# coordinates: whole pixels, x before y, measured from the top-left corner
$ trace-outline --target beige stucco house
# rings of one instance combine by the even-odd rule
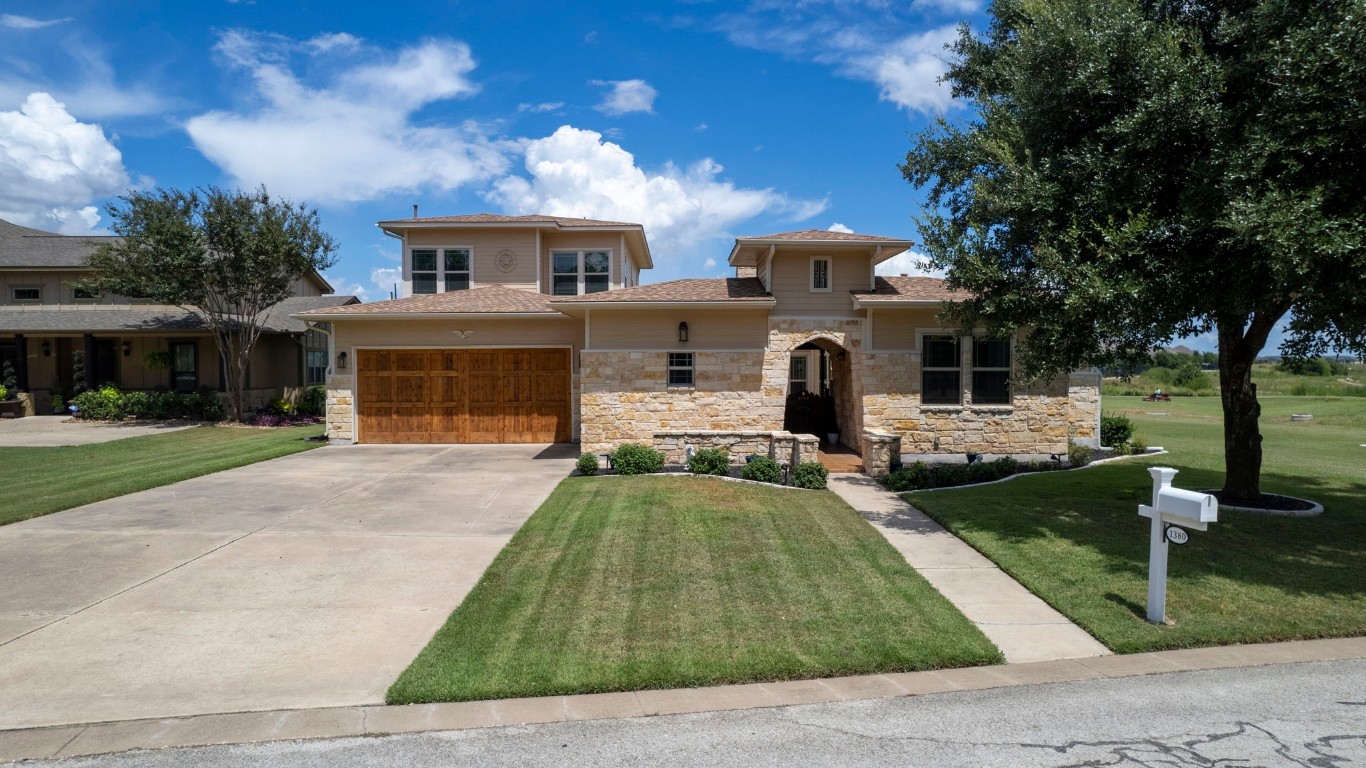
[[[93,248],[111,238],[54,234],[0,220],[0,369],[13,370],[24,413],[50,413],[54,394],[69,400],[74,390],[76,361],[83,359],[87,386],[113,384],[125,390],[223,391],[224,369],[214,339],[198,316],[182,308],[112,295],[96,295],[83,291],[79,282],[90,275],[86,262]],[[320,275],[312,274],[296,282],[292,297],[273,307],[263,319],[264,330],[252,354],[248,372],[247,404],[257,407],[277,397],[295,398],[304,386],[324,383],[328,361],[327,337],[291,315],[304,310],[355,303],[356,297],[333,295],[333,289]],[[170,367],[150,367],[145,363],[152,352],[168,355]]]
[[[1094,444],[1098,433],[1099,376],[1086,371],[1024,388],[1012,384],[1013,342],[960,334],[935,320],[941,304],[955,298],[937,278],[876,276],[876,266],[913,245],[903,239],[813,230],[737,239],[728,259],[736,277],[639,284],[652,259],[643,228],[636,224],[555,217],[478,214],[379,222],[384,232],[402,241],[405,299],[302,311],[299,320],[331,323],[328,429],[333,443],[470,443],[579,441],[586,452],[604,453],[625,442],[652,443],[680,462],[686,447],[727,446],[735,458],[762,452],[789,461],[807,460],[829,436],[862,455],[865,469],[875,475],[900,459],[961,457],[966,452],[1031,456],[1065,453],[1069,437]]]

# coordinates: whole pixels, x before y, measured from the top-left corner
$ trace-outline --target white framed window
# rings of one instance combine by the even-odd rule
[[[809,390],[808,383],[808,365],[809,361],[807,357],[794,355],[790,360],[789,373],[789,395],[796,395]]]
[[[14,286],[11,290],[11,294],[12,300],[16,303],[36,303],[41,301],[42,297],[42,289],[38,286]]]
[[[568,296],[607,291],[610,287],[610,268],[612,252],[603,250],[568,251],[555,250],[551,252],[551,295]]]
[[[977,405],[1011,405],[1010,381],[1011,365],[1011,340],[1006,338],[973,337],[972,360],[972,404]]]
[[[472,249],[468,247],[423,247],[409,249],[410,262],[411,290],[413,295],[466,290],[472,286]]]
[[[326,375],[328,358],[326,349],[308,349],[306,353],[306,384],[311,385],[322,384],[326,383]]]
[[[675,353],[675,351],[668,354],[668,386],[690,387],[694,385],[694,354],[690,352]]]
[[[924,335],[921,340],[921,402],[925,405],[961,405],[962,393],[960,337],[952,335]]]
[[[810,292],[830,292],[832,288],[832,261],[830,257],[824,256],[812,256],[810,263]]]

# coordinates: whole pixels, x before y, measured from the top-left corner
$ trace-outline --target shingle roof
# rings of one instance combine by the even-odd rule
[[[0,328],[9,333],[66,332],[181,331],[208,330],[201,319],[193,313],[177,309],[141,309],[132,304],[128,309],[95,306],[76,309],[0,309]],[[339,305],[356,301],[355,297],[333,295],[317,297],[292,297],[272,307],[262,318],[263,331],[278,333],[302,333],[308,329],[303,321],[292,318],[292,314],[308,309]]]
[[[939,278],[920,276],[890,276],[876,278],[874,291],[852,291],[860,303],[907,301],[922,301],[935,302],[961,300],[971,296],[966,291],[950,291],[945,281]]]
[[[361,317],[367,316],[442,313],[476,313],[480,314],[531,313],[560,314],[546,304],[551,297],[531,291],[512,288],[500,285],[488,285],[465,290],[413,296],[399,299],[299,312],[305,320],[311,315],[341,315]]]
[[[766,292],[761,281],[756,278],[706,278],[702,279],[683,279],[583,295],[550,297],[552,304],[593,304],[631,302],[687,303],[692,302],[773,302],[773,297]]]
[[[903,239],[888,237],[814,229],[786,232],[758,236],[737,237],[737,242],[778,240],[791,241],[824,241],[875,242],[907,242]]]
[[[69,236],[50,233],[0,220],[0,268],[47,268],[82,267],[95,244],[116,239],[109,236]]]
[[[553,223],[565,228],[580,227],[641,227],[635,223],[552,216],[538,214],[524,215],[514,215],[479,213],[460,215],[429,217],[384,221],[379,224],[428,223],[479,224],[524,223]]]

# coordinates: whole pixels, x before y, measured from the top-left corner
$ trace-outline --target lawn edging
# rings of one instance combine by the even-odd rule
[[[999,479],[984,482],[900,492],[897,495],[908,501],[905,497],[911,494],[916,494],[984,487],[1003,483],[1023,477],[1055,475],[1088,469],[1091,467],[1133,459],[1165,455],[1169,452],[1160,446],[1149,447],[1147,452],[1140,454],[1131,454],[1096,460],[1079,467],[1070,467],[1044,472],[1021,472]]]
[[[648,476],[663,477],[684,477],[705,478],[780,489],[804,491],[829,490],[827,489],[811,489],[790,485],[783,485],[752,480],[726,475],[714,475],[688,472],[684,471],[664,471],[634,475],[603,471],[589,475],[584,474],[576,469],[568,477],[644,477]]]

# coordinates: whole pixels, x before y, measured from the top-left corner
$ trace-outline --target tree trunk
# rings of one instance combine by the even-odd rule
[[[1262,345],[1252,345],[1244,335],[1242,322],[1227,322],[1222,320],[1218,323],[1220,387],[1223,410],[1226,476],[1221,495],[1224,501],[1255,500],[1260,497],[1260,473],[1262,462],[1262,437],[1259,430],[1260,405],[1256,395],[1256,387],[1251,380],[1252,365]]]

